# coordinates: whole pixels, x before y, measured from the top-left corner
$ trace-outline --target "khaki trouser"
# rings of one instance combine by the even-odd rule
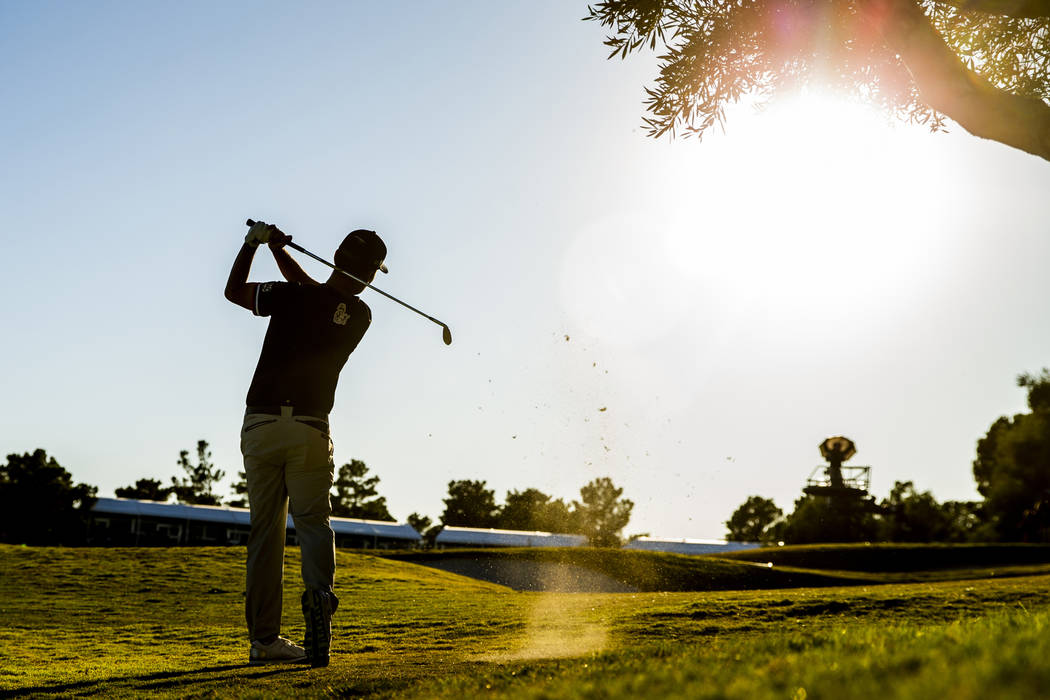
[[[246,617],[250,639],[261,639],[281,633],[284,553],[289,505],[301,551],[303,582],[308,589],[332,592],[335,572],[334,535],[330,525],[331,505],[329,495],[334,479],[333,445],[327,433],[306,423],[312,419],[307,416],[293,416],[290,408],[283,408],[283,415],[249,414],[245,416],[241,434],[241,449],[244,461],[250,509],[251,527],[247,548]]]

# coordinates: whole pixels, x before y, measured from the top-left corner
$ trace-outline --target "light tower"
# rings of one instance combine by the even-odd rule
[[[865,523],[870,521],[870,514],[880,510],[869,492],[871,466],[843,466],[857,451],[853,441],[843,436],[826,438],[819,446],[820,452],[828,464],[816,467],[811,473],[803,492],[823,501],[822,538],[826,541],[855,541],[864,539],[869,536]]]
[[[828,466],[817,466],[808,479],[804,492],[810,495],[827,497],[836,500],[853,500],[867,498],[871,470],[871,466],[855,466],[843,467],[843,463],[847,461],[856,454],[856,447],[852,440],[843,436],[829,437],[820,444],[819,449],[822,456],[828,462]],[[817,478],[818,470],[823,470],[823,474]]]

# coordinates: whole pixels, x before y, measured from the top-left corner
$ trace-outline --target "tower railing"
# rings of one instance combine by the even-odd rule
[[[807,480],[807,488],[843,488],[867,491],[870,483],[871,466],[841,466],[842,485],[837,487],[834,483],[831,474],[832,468],[826,465],[818,465],[813,471]]]

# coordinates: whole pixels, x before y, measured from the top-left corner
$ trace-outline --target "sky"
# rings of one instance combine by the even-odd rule
[[[376,285],[451,326],[454,342],[446,348],[438,326],[369,291],[374,323],[341,375],[331,420],[336,464],[365,460],[398,521],[415,512],[439,519],[449,480],[483,479],[501,502],[507,491],[534,488],[570,502],[594,478],[609,477],[635,505],[626,534],[709,539],[725,536],[725,520],[749,495],[762,495],[790,512],[829,435],[848,435],[859,450],[849,465],[870,465],[876,499],[905,479],[942,501],[977,499],[971,468],[977,441],[998,417],[1027,411],[1015,376],[1050,366],[1049,163],[951,127],[940,135],[818,93],[780,100],[760,111],[741,103],[704,139],[650,139],[643,125],[645,88],[657,74],[653,56],[607,60],[602,27],[582,20],[587,3],[555,1],[77,3],[0,1],[0,203],[4,272],[0,277],[0,455],[43,450],[104,497],[138,479],[175,477],[179,452],[208,440],[226,492],[241,465],[238,428],[267,322],[224,300],[222,291],[249,217],[275,223],[307,249],[328,258],[351,228],[373,228],[387,241],[389,272]],[[280,279],[268,252],[259,251],[250,279]],[[298,255],[307,272],[324,279],[327,268]]]

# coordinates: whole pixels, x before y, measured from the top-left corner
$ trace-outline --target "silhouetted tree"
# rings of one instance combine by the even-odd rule
[[[497,526],[499,510],[496,504],[494,491],[486,488],[486,481],[462,480],[455,480],[448,483],[448,497],[444,499],[445,509],[441,517],[441,525],[465,527],[493,528]]]
[[[167,500],[173,491],[173,487],[165,487],[160,480],[146,478],[135,481],[134,486],[120,487],[116,488],[114,492],[117,497],[143,500],[160,501],[162,502]]]
[[[441,525],[433,523],[432,518],[416,513],[412,513],[407,517],[406,522],[412,526],[422,537],[424,547],[432,547],[435,539],[441,529]]]
[[[238,508],[245,508],[249,507],[248,496],[248,489],[245,470],[238,471],[238,480],[231,485],[231,490],[234,497],[227,501],[226,505]]]
[[[581,499],[573,502],[573,508],[579,520],[582,533],[588,536],[593,546],[610,547],[617,547],[622,544],[621,531],[628,524],[634,503],[628,499],[621,498],[624,489],[616,487],[607,476],[592,481],[580,489]]]
[[[728,530],[726,538],[731,541],[748,542],[763,542],[776,541],[774,531],[774,525],[783,519],[783,512],[773,500],[753,495],[734,511],[729,520],[725,523]]]
[[[612,31],[605,43],[612,50],[610,58],[648,49],[659,53],[659,73],[645,103],[652,117],[644,119],[652,136],[683,129],[700,135],[716,122],[723,123],[725,107],[747,94],[767,102],[773,95],[811,84],[827,85],[872,103],[901,118],[941,129],[944,114],[972,133],[1050,159],[1050,55],[1045,46],[1050,26],[1050,3],[1038,0],[781,0],[777,2],[710,0],[610,0],[593,4],[586,19],[597,21]]]
[[[378,484],[380,480],[378,476],[366,476],[369,470],[362,460],[353,459],[350,463],[341,466],[334,484],[335,493],[332,497],[333,516],[341,517],[390,521],[394,520],[387,508],[385,497],[378,496]]]
[[[430,517],[413,512],[407,517],[406,522],[415,529],[418,533],[422,535],[431,528],[433,523]]]
[[[207,441],[199,440],[197,444],[197,465],[191,464],[188,458],[189,452],[185,450],[181,451],[178,464],[188,476],[181,479],[172,476],[172,490],[180,503],[202,505],[220,505],[221,499],[213,491],[215,484],[224,477],[225,472],[215,467],[212,463]]]
[[[985,520],[982,503],[970,501],[947,501],[940,506],[948,526],[945,542],[967,542],[986,541],[994,538],[986,528]]]
[[[6,466],[0,467],[0,541],[33,545],[70,545],[83,543],[90,511],[96,500],[97,488],[83,483],[74,483],[71,475],[53,457],[49,458],[43,449],[37,449],[31,454],[8,454]]]
[[[572,512],[562,499],[555,499],[535,488],[528,488],[522,491],[508,491],[503,505],[499,512],[498,526],[505,529],[565,533],[574,532],[579,529]]]
[[[952,524],[950,514],[941,507],[930,492],[918,492],[911,481],[896,481],[889,497],[881,502],[881,516],[878,536],[880,540],[896,542],[916,542],[949,541]]]
[[[867,507],[864,501],[858,500],[848,507],[829,498],[804,495],[795,501],[793,512],[785,518],[782,537],[787,544],[800,544],[826,542],[848,542],[869,541],[875,539],[877,532],[877,527],[872,510]]]
[[[1050,371],[1044,369],[1039,376],[1024,374],[1018,377],[1018,385],[1027,390],[1030,413],[1016,415],[1012,418],[1001,417],[991,427],[986,435],[978,441],[973,470],[978,490],[985,499],[983,508],[991,529],[1001,540],[1050,541]]]

